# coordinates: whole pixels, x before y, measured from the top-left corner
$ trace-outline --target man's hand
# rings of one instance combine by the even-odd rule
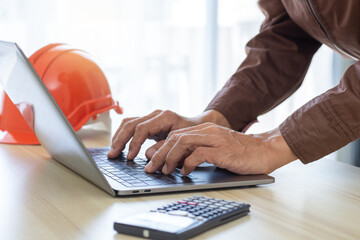
[[[238,174],[267,174],[297,158],[290,149],[281,135],[278,129],[266,133],[254,135],[246,135],[224,127],[211,123],[206,123],[199,125],[177,130],[170,133],[163,144],[156,153],[152,156],[151,160],[145,168],[146,172],[153,172],[159,169],[165,174],[170,174],[177,166],[179,162],[183,162],[181,173],[186,175],[193,171],[195,167],[204,162],[210,163]]]
[[[129,147],[128,159],[134,159],[139,152],[142,144],[148,137],[157,141],[155,145],[149,148],[146,153],[146,156],[150,159],[155,152],[161,147],[170,131],[197,125],[206,122],[212,122],[217,123],[223,126],[230,126],[225,117],[220,113],[214,110],[209,110],[194,118],[187,118],[170,111],[165,111],[157,110],[146,116],[129,118],[124,119],[112,139],[112,145],[108,155],[109,158],[113,158],[119,155],[124,148],[128,141],[132,138]]]

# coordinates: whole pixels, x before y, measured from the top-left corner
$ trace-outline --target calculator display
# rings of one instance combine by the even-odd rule
[[[165,214],[148,212],[149,213],[144,213],[133,216],[128,217],[121,220],[121,223],[131,225],[135,225],[156,230],[166,231],[171,232],[176,232],[193,224],[195,221],[194,219],[178,216],[173,216]]]

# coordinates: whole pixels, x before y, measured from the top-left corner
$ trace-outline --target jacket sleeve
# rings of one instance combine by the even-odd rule
[[[310,101],[296,111],[283,122],[280,126],[280,130],[287,143],[300,160],[304,163],[308,163],[316,160],[344,146],[360,137],[360,62],[355,62],[344,74],[338,85]]]
[[[266,17],[261,27],[259,34],[249,41],[246,48],[247,57],[221,90],[216,95],[207,107],[206,110],[214,109],[222,113],[227,119],[234,130],[243,130],[247,125],[256,120],[258,116],[270,110],[279,104],[294,92],[301,84],[314,54],[322,44],[312,38],[298,26],[293,22],[285,10],[280,0],[259,0],[259,6]]]

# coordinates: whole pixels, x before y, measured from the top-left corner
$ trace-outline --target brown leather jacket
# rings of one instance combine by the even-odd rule
[[[354,64],[350,66],[342,77],[338,85],[308,102],[285,120],[280,126],[281,133],[292,150],[302,162],[307,163],[318,159],[336,150],[360,137],[360,61],[360,0],[260,0],[259,5],[266,17],[259,34],[249,41],[246,47],[247,57],[234,74],[212,100],[207,109],[214,109],[222,113],[229,121],[233,129],[240,130],[253,121],[260,115],[272,109],[293,93],[301,84],[314,54],[323,43],[327,45],[344,56],[356,60]]]

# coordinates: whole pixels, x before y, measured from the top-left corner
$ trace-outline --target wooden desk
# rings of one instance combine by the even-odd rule
[[[134,239],[136,238],[118,234],[112,228],[113,221],[118,218],[155,208],[162,205],[197,194],[200,195],[246,202],[251,204],[251,213],[247,216],[200,235],[195,239],[344,239],[360,239],[360,169],[342,163],[324,159],[305,166],[298,161],[290,164],[272,173],[277,181],[273,184],[250,188],[181,193],[122,198],[114,198],[50,158],[41,146],[17,146],[0,144],[0,181],[1,185],[0,224],[0,239]],[[109,135],[88,130],[80,133],[88,147],[107,145]]]

